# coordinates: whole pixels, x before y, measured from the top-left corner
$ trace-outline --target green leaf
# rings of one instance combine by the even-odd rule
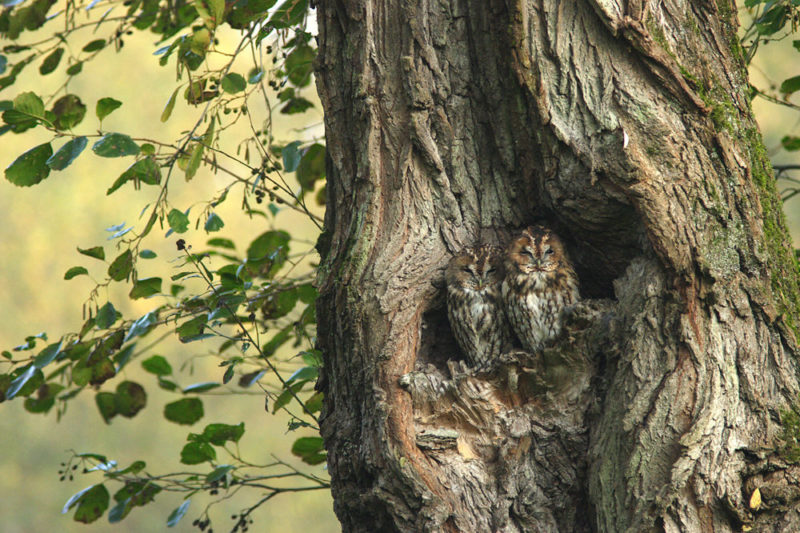
[[[299,297],[302,302],[307,304],[311,304],[315,302],[318,296],[318,292],[316,288],[309,283],[298,286],[296,289]]]
[[[279,29],[287,28],[300,22],[307,11],[308,0],[286,0],[281,5],[273,14],[268,23],[268,25],[274,28]]]
[[[213,18],[215,26],[219,26],[224,22],[225,0],[207,0],[210,10],[210,14]]]
[[[78,252],[84,255],[95,258],[101,260],[105,260],[104,248],[100,246],[96,246],[88,249],[77,248]]]
[[[37,368],[32,364],[27,367],[25,371],[19,374],[16,378],[12,380],[8,388],[5,392],[5,399],[9,400],[16,396],[23,388],[26,384],[35,375]]]
[[[213,483],[221,480],[226,477],[229,472],[236,468],[232,465],[220,465],[207,475],[205,479],[206,483]]]
[[[293,97],[288,100],[284,106],[280,109],[279,113],[289,115],[302,113],[315,106],[313,103],[305,98],[301,97]]]
[[[185,177],[186,181],[191,180],[194,176],[199,168],[202,158],[204,150],[204,143],[199,142],[194,144],[194,145],[185,170]]]
[[[788,151],[795,151],[800,150],[800,137],[790,136],[785,136],[781,139],[781,143],[784,149]]]
[[[113,98],[109,97],[105,97],[98,100],[96,106],[96,114],[97,118],[101,121],[107,116],[117,109],[122,105],[122,102]]]
[[[230,249],[235,249],[235,245],[233,241],[229,239],[221,238],[212,238],[207,241],[207,245],[218,247]]]
[[[111,302],[108,302],[99,309],[95,318],[96,326],[100,329],[107,329],[117,321],[117,312]]]
[[[127,418],[131,418],[136,415],[139,411],[145,407],[146,403],[146,393],[143,387],[137,383],[130,381],[124,381],[117,386],[117,391],[115,396],[116,408],[117,413]]]
[[[199,383],[193,384],[186,387],[181,391],[184,393],[200,393],[217,388],[221,385],[216,382],[201,382]]]
[[[157,254],[153,251],[149,249],[145,249],[141,251],[140,250],[139,257],[145,259],[149,259],[156,258]]]
[[[76,63],[67,68],[66,73],[67,75],[72,76],[79,74],[82,71],[83,63],[84,62],[80,61]]]
[[[306,366],[308,367],[303,367],[294,372],[286,381],[287,385],[294,382],[305,381],[313,381],[317,379],[319,374],[318,368],[313,366]]]
[[[103,39],[98,39],[91,41],[85,45],[82,49],[82,51],[87,52],[92,52],[97,51],[103,49],[106,45],[106,41]]]
[[[176,209],[172,209],[167,216],[167,220],[170,227],[174,232],[179,233],[185,233],[188,229],[189,223],[189,219],[187,215],[180,211]]]
[[[46,75],[53,72],[57,67],[62,57],[64,52],[64,48],[59,47],[48,55],[43,61],[39,67],[39,71],[41,75]]]
[[[183,517],[186,513],[189,507],[191,500],[186,500],[178,507],[172,511],[168,517],[167,522],[167,527],[174,527]]]
[[[124,343],[137,336],[143,335],[150,331],[151,328],[157,320],[157,312],[149,312],[137,320],[131,327],[123,341]]]
[[[269,341],[262,346],[262,351],[265,357],[269,357],[275,353],[279,347],[286,343],[291,337],[291,333],[292,329],[290,327],[286,327],[281,330]]]
[[[285,63],[285,67],[289,81],[297,87],[302,87],[307,86],[310,82],[311,74],[313,71],[313,61],[316,55],[316,51],[311,47],[307,45],[302,45],[296,47],[287,57]]]
[[[63,145],[57,152],[47,159],[46,163],[51,169],[60,171],[64,169],[72,163],[83,151],[87,145],[88,141],[86,137],[80,136],[72,139]]]
[[[179,336],[179,340],[185,343],[190,342],[200,335],[202,335],[208,319],[207,314],[203,314],[187,321],[180,325],[176,330]]]
[[[78,505],[74,517],[75,522],[90,523],[101,517],[109,506],[110,496],[108,490],[101,484],[92,487],[86,492],[82,494],[78,500]]]
[[[203,440],[217,446],[223,446],[227,441],[238,442],[244,433],[245,430],[243,421],[236,425],[231,425],[219,423],[210,424],[205,427],[203,432],[199,437]]]
[[[67,130],[72,128],[81,122],[85,116],[87,107],[83,104],[78,96],[71,94],[67,94],[57,100],[53,106],[52,111],[55,116],[54,124],[57,129],[62,130]]]
[[[298,298],[298,292],[294,289],[287,289],[285,290],[277,290],[266,295],[266,300],[262,309],[266,317],[272,319],[276,319],[287,315],[296,305]]]
[[[39,96],[32,92],[23,92],[14,99],[14,110],[18,111],[27,115],[34,117],[43,118],[45,111],[44,104]]]
[[[31,186],[40,182],[49,176],[50,168],[47,164],[48,160],[53,153],[51,143],[46,143],[37,146],[24,153],[20,156],[5,169],[5,176],[8,181],[17,186]]]
[[[212,461],[216,459],[216,453],[212,446],[207,443],[199,442],[190,442],[185,445],[181,452],[181,463],[190,465],[199,464],[208,461]]]
[[[161,115],[160,120],[162,123],[167,121],[171,115],[175,106],[176,98],[179,88],[176,88],[170,97]]]
[[[76,266],[71,268],[65,273],[64,278],[65,280],[69,280],[77,276],[82,275],[88,275],[88,270],[84,267],[80,266]]]
[[[301,458],[307,464],[315,465],[326,461],[326,453],[324,449],[323,440],[321,437],[301,437],[295,441],[291,450],[294,455]]]
[[[117,414],[116,407],[115,394],[108,392],[98,392],[95,397],[96,404],[104,421],[109,425],[111,420]]]
[[[305,402],[307,412],[314,413],[319,412],[322,408],[323,401],[324,397],[323,393],[318,392],[313,395]]]
[[[153,277],[151,278],[145,278],[137,280],[129,294],[130,299],[137,299],[151,296],[161,292],[161,287],[162,279],[158,277]]]
[[[780,92],[788,95],[800,90],[800,76],[794,76],[796,77],[789,78],[783,81],[780,88]]]
[[[1,55],[0,56],[0,74],[2,74],[5,72],[7,65],[7,60],[5,56]]]
[[[154,355],[142,362],[142,366],[146,371],[159,376],[170,375],[173,371],[171,366],[167,360],[162,355]]]
[[[289,388],[285,390],[277,397],[273,405],[272,414],[276,413],[280,409],[287,405],[302,388],[305,384],[305,382],[299,382],[289,386]]]
[[[93,145],[92,149],[98,156],[105,157],[118,157],[138,154],[140,150],[139,146],[127,135],[116,133],[110,133],[105,135]]]
[[[195,423],[203,417],[204,413],[202,401],[198,398],[185,398],[165,405],[164,416],[167,420],[184,425],[191,425]]]
[[[39,369],[43,368],[52,362],[61,351],[62,342],[58,342],[49,345],[40,352],[34,359],[34,366]]]
[[[209,216],[204,226],[205,232],[215,232],[220,230],[224,225],[223,221],[217,214],[212,212]]]
[[[133,180],[137,187],[139,183],[143,183],[151,185],[156,185],[160,184],[161,178],[161,169],[153,157],[148,156],[137,161],[126,170],[112,185],[105,194],[110,195],[128,181]]]
[[[313,190],[316,181],[320,180],[325,178],[325,148],[322,144],[315,143],[305,150],[301,160],[297,167],[296,174],[297,179],[301,186],[305,190]]]
[[[243,91],[246,87],[247,83],[243,76],[237,73],[229,73],[222,79],[221,86],[224,91],[230,94],[234,94]]]
[[[108,268],[108,275],[112,280],[119,281],[126,279],[131,272],[133,267],[133,256],[131,250],[129,249],[119,255]]]
[[[294,172],[297,168],[300,162],[302,155],[298,148],[302,141],[293,141],[284,147],[281,152],[284,168],[286,172]]]
[[[266,264],[271,264],[268,274],[269,277],[274,276],[283,265],[288,257],[290,236],[287,232],[278,230],[265,232],[254,240],[248,248],[247,253],[248,263],[258,266]]]
[[[24,407],[28,412],[35,413],[47,413],[55,404],[55,400],[57,396],[64,388],[64,386],[54,383],[48,383],[39,387],[36,396],[26,398],[24,402]]]

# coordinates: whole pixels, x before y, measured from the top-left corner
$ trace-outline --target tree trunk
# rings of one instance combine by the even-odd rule
[[[318,85],[324,108],[328,151],[328,209],[320,249],[319,343],[325,354],[323,435],[327,446],[336,512],[346,532],[423,531],[698,531],[800,531],[798,471],[778,454],[781,414],[798,396],[798,275],[772,174],[751,110],[734,6],[730,0],[385,0],[381,2],[321,0],[318,9],[319,38]],[[563,338],[540,354],[508,354],[495,372],[468,372],[450,331],[444,306],[443,269],[452,254],[468,244],[503,242],[515,229],[541,221],[563,236],[580,277],[583,303],[571,312]]]

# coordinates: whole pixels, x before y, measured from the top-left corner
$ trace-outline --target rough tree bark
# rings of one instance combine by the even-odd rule
[[[781,411],[798,397],[798,272],[771,172],[749,104],[746,72],[737,39],[735,6],[731,0],[382,0],[319,0],[318,88],[324,105],[328,148],[328,208],[320,250],[319,342],[325,354],[323,435],[328,449],[335,509],[345,531],[606,531],[800,531],[798,471],[777,455]],[[566,335],[542,354],[510,354],[495,372],[473,375],[461,366],[444,311],[443,268],[453,251],[478,242],[500,242],[518,227],[543,220],[565,238],[580,275],[584,302],[571,313]],[[750,501],[757,488],[763,502]]]

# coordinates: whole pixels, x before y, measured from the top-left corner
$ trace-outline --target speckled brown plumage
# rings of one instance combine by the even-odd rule
[[[483,368],[488,367],[510,344],[511,336],[501,299],[501,285],[503,277],[502,248],[488,245],[465,249],[451,259],[446,271],[448,316],[453,333],[469,364],[474,367]]]
[[[502,295],[507,317],[513,331],[525,349],[532,352],[540,350],[561,333],[563,309],[579,300],[578,281],[562,242],[551,230],[542,226],[533,226],[527,228],[512,240],[506,250],[504,264],[506,272],[502,287]]]

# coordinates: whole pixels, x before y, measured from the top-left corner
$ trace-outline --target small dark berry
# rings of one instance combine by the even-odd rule
[[[177,249],[180,251],[185,250],[185,247],[186,243],[184,239],[178,239],[177,243],[176,241]]]

